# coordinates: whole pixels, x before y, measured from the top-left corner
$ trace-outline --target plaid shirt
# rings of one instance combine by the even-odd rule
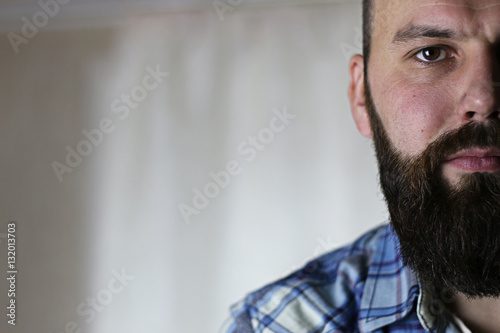
[[[365,234],[352,244],[324,255],[310,262],[303,268],[280,280],[252,293],[231,308],[232,320],[225,329],[227,333],[296,333],[371,332],[461,332],[457,322],[445,309],[445,303],[453,301],[443,294],[438,298],[436,293],[422,287],[411,270],[404,266],[398,252],[399,241],[389,225],[384,225]]]

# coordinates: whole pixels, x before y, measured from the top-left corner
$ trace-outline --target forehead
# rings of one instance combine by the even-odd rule
[[[422,25],[435,26],[449,29],[466,36],[472,36],[480,34],[484,35],[490,39],[496,39],[500,32],[500,0],[373,0],[372,19],[372,39],[391,38],[400,30],[411,25]]]

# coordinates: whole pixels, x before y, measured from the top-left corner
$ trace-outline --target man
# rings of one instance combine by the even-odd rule
[[[380,181],[390,214],[390,224],[371,231],[350,245],[316,259],[298,271],[249,295],[232,309],[233,320],[229,332],[500,332],[500,83],[500,15],[500,0],[364,0],[363,7],[364,56],[357,55],[351,58],[349,96],[353,116],[360,133],[373,139],[379,167]]]

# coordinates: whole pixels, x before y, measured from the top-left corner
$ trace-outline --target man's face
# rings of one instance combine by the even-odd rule
[[[499,118],[500,99],[500,1],[496,0],[374,0],[374,19],[372,25],[372,45],[368,68],[368,77],[375,106],[391,141],[398,151],[407,156],[416,156],[441,135],[457,128],[471,121],[484,122],[489,118]],[[500,150],[472,148],[447,157],[441,166],[442,175],[454,185],[464,173],[500,171]]]
[[[362,134],[373,137],[379,165],[380,181],[388,206],[392,225],[398,236],[402,258],[419,276],[423,282],[438,288],[447,288],[472,296],[500,296],[500,119],[499,111],[500,69],[500,1],[431,0],[374,0],[374,20],[372,26],[371,52],[367,69],[368,77],[364,77],[363,59],[359,56],[352,58],[350,67],[352,80],[349,91],[351,106],[356,123]]]

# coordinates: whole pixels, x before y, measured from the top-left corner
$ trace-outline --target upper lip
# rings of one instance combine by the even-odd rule
[[[449,156],[446,160],[448,161],[459,158],[470,157],[475,157],[479,158],[488,157],[500,157],[500,148],[493,147],[491,148],[475,148],[463,150]]]

